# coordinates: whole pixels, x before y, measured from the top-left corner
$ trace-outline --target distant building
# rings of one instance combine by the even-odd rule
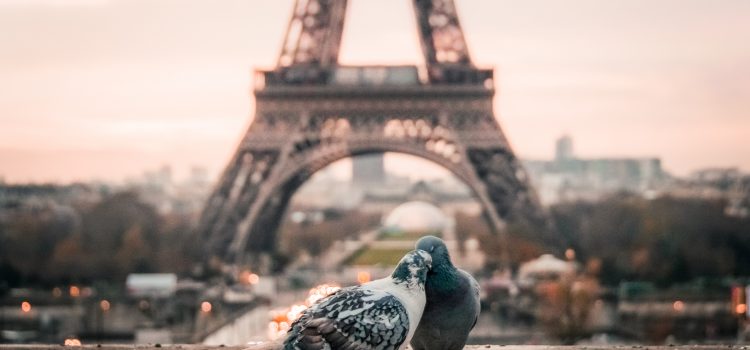
[[[669,190],[670,195],[678,197],[698,198],[707,199],[722,200],[726,201],[725,215],[744,218],[750,216],[750,175],[742,173],[738,168],[733,167],[721,168],[714,167],[696,170],[687,177],[673,183]]]
[[[386,178],[381,185],[357,185],[353,182],[337,179],[329,174],[322,172],[315,175],[296,192],[291,204],[292,210],[308,210],[328,208],[345,209],[356,208],[364,212],[375,213],[386,213],[405,202],[418,200],[435,204],[450,213],[460,211],[471,214],[478,214],[481,209],[472,192],[466,185],[459,181],[452,179],[439,179],[427,181],[415,181],[386,173]]]
[[[652,195],[663,186],[666,178],[661,166],[660,158],[607,158],[585,159],[578,158],[574,155],[572,138],[566,135],[557,140],[554,160],[548,161],[529,160],[523,161],[542,202],[547,205],[562,201],[583,199],[588,200],[595,200],[604,195],[620,191],[626,191],[638,193],[648,196]]]
[[[372,189],[364,193],[359,209],[366,212],[389,212],[404,202],[421,201],[436,205],[449,215],[454,215],[457,211],[478,216],[481,212],[481,206],[467,186],[462,183],[451,181],[419,181],[414,183],[409,183],[404,186],[389,186],[385,188]]]
[[[573,143],[572,139],[569,135],[565,135],[556,140],[556,145],[555,160],[559,162],[569,160],[574,158]]]
[[[705,168],[694,171],[689,175],[687,180],[694,183],[705,184],[712,184],[716,186],[727,188],[736,182],[742,175],[739,169],[735,167],[719,168],[715,167],[713,168]]]
[[[316,173],[296,191],[290,203],[290,207],[294,210],[314,210],[327,208],[344,209],[349,209],[355,206],[361,201],[362,195],[362,190],[355,189],[352,183],[349,179],[341,179],[336,176],[331,168],[325,168]]]
[[[140,177],[128,179],[123,189],[138,193],[140,199],[156,208],[160,214],[175,214],[193,217],[196,221],[201,211],[212,187],[207,168],[199,166],[190,167],[187,179],[176,181],[170,166],[165,165],[154,171],[146,171]]]
[[[364,186],[383,185],[386,181],[386,173],[384,165],[384,153],[375,154],[352,157],[352,181],[355,186]]]
[[[109,192],[110,188],[107,186],[95,184],[85,184],[77,183],[68,185],[40,184],[0,184],[0,219],[17,211],[24,211],[31,212],[40,210],[51,209],[56,211],[63,210],[67,210],[76,204],[89,205],[99,202],[103,196]]]
[[[126,279],[126,288],[129,295],[135,297],[167,297],[173,295],[177,286],[177,276],[172,273],[130,273]]]

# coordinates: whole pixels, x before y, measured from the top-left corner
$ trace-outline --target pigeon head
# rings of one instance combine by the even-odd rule
[[[435,236],[428,235],[419,239],[416,244],[416,249],[423,250],[430,254],[433,260],[435,267],[453,267],[448,250],[448,249],[443,240]]]
[[[420,250],[414,250],[407,253],[400,261],[391,276],[396,283],[406,283],[409,288],[412,288],[418,286],[424,287],[427,274],[432,265],[432,259],[431,255],[424,251]]]
[[[433,260],[432,267],[429,272],[425,288],[428,296],[436,293],[442,295],[450,295],[458,285],[457,282],[460,276],[458,271],[451,261],[447,246],[442,239],[434,236],[424,236],[417,241],[416,248],[428,252],[431,256]]]

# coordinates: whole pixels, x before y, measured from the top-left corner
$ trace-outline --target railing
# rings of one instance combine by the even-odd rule
[[[428,73],[415,66],[342,66],[322,67],[315,65],[299,65],[268,71],[256,71],[255,82],[255,90],[262,90],[267,87],[280,86],[348,86],[352,87],[383,86],[395,86],[446,85],[468,85],[492,87],[493,69],[481,69],[464,65],[440,65]]]

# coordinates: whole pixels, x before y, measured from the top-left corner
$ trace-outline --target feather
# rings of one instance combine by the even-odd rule
[[[479,286],[475,279],[468,273],[455,267],[452,263],[445,243],[439,238],[432,236],[424,236],[416,243],[417,249],[423,249],[431,254],[433,261],[432,269],[428,274],[426,288],[427,304],[415,334],[411,341],[412,347],[416,350],[458,350],[463,349],[469,334],[476,323],[480,310]]]
[[[427,272],[431,264],[431,255],[419,250],[407,253],[393,272],[391,276],[358,286],[345,288],[321,300],[306,310],[302,314],[292,325],[284,343],[284,350],[358,350],[373,349],[392,350],[405,348],[415,331],[426,301],[424,285]]]

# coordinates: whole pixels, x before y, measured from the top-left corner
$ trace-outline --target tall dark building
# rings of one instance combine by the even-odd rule
[[[568,135],[564,135],[556,140],[556,144],[555,155],[555,159],[559,162],[575,158],[574,153],[573,146],[573,142],[572,138]]]
[[[366,186],[381,185],[386,182],[386,175],[384,167],[384,156],[383,152],[378,154],[371,154],[354,157],[352,159],[352,182],[356,185]]]

